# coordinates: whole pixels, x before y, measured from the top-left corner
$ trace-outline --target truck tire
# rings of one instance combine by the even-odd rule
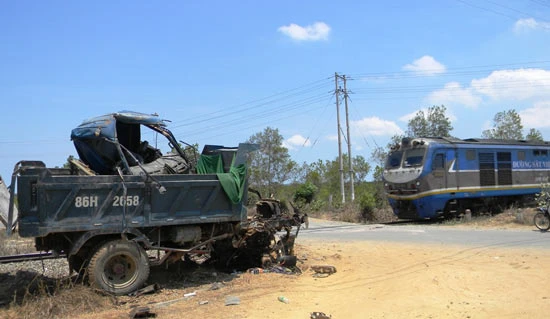
[[[148,257],[143,248],[134,242],[123,240],[116,240],[105,243],[95,252],[90,261],[88,268],[89,281],[91,286],[98,288],[117,295],[123,295],[128,294],[142,287],[149,275],[150,267]]]

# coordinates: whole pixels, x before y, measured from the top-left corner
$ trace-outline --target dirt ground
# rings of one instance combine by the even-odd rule
[[[321,243],[302,240],[297,248],[302,275],[293,275],[270,273],[254,274],[246,273],[222,283],[220,289],[212,290],[213,284],[190,286],[185,289],[163,290],[162,302],[152,296],[136,298],[115,310],[111,309],[84,315],[77,318],[126,318],[132,306],[147,306],[160,318],[291,318],[310,318],[312,312],[321,312],[335,319],[342,318],[531,318],[546,316],[550,308],[550,277],[547,270],[550,265],[550,250],[539,250],[481,247],[452,247],[440,245],[415,246],[383,242],[329,242]],[[338,272],[325,277],[315,277],[310,265],[333,265]],[[240,303],[236,305],[225,305],[228,297],[237,297]],[[289,303],[283,303],[278,300],[279,295],[289,299]],[[196,296],[184,298],[184,294],[194,292]],[[211,282],[217,282],[214,273]]]
[[[321,312],[334,319],[369,318],[544,318],[550,310],[550,249],[526,249],[495,247],[450,246],[439,244],[414,245],[385,242],[318,242],[298,237],[296,249],[301,274],[259,273],[221,274],[212,269],[198,267],[186,273],[166,272],[153,273],[151,282],[159,282],[162,289],[156,293],[137,297],[118,297],[116,306],[97,307],[92,311],[66,317],[84,319],[113,318],[129,318],[130,311],[138,306],[146,306],[159,318],[210,318],[214,319],[247,318],[279,319],[284,318],[312,318],[312,312]],[[511,224],[507,222],[490,222],[488,228],[513,228],[517,230],[534,231],[534,226]],[[311,270],[314,265],[333,265],[338,272],[320,277]],[[9,318],[18,318],[12,309],[2,313]],[[289,303],[279,301],[278,296],[288,297]],[[226,305],[228,300],[237,301],[236,305]]]

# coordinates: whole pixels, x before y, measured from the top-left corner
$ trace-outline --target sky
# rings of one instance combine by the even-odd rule
[[[346,79],[351,153],[369,159],[375,146],[385,146],[393,135],[405,133],[409,119],[417,112],[435,105],[444,105],[453,127],[451,134],[459,138],[480,137],[483,130],[491,128],[496,113],[514,108],[521,117],[525,135],[531,127],[537,129],[550,141],[550,0],[324,1],[190,1],[0,1],[0,174],[9,186],[14,165],[21,160],[42,160],[49,167],[62,166],[69,155],[77,155],[69,136],[71,130],[88,118],[123,110],[160,114],[179,140],[191,143],[235,146],[268,127],[278,129],[293,160],[299,163],[337,159],[338,141],[335,74],[340,75],[339,90],[344,90],[343,75]],[[340,126],[344,137],[347,129],[345,105],[340,94]],[[160,149],[167,149],[167,143],[150,135]],[[346,139],[342,138],[342,150],[347,153]]]

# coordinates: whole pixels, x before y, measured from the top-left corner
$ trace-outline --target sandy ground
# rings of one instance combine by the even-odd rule
[[[74,309],[66,316],[52,316],[56,318],[101,319],[128,318],[134,307],[145,306],[158,318],[206,318],[210,319],[255,318],[277,319],[310,318],[312,312],[321,312],[334,319],[367,318],[543,318],[550,312],[550,249],[526,249],[490,246],[480,247],[436,244],[414,245],[378,241],[350,242],[320,242],[298,237],[295,251],[302,274],[251,273],[225,274],[204,266],[194,268],[172,269],[152,272],[149,283],[158,283],[162,289],[158,292],[137,297],[117,297],[114,306],[111,297],[100,297],[89,290],[68,290],[71,295],[83,294],[80,299],[90,298],[85,311],[62,298],[50,300],[33,306],[49,308],[55,305]],[[532,216],[525,216],[527,224],[517,223],[518,214],[510,213],[479,221],[447,226],[492,229],[512,229],[516,231],[533,231]],[[24,314],[26,310],[16,307],[0,309],[0,318],[34,318]],[[334,266],[338,272],[324,277],[316,276],[311,267],[316,265]],[[238,300],[237,305],[225,305],[228,299]],[[289,303],[279,302],[278,296],[288,297]],[[80,306],[88,302],[80,300]],[[184,297],[193,292],[194,296]]]
[[[220,279],[216,273],[207,272],[202,276],[212,276],[206,284],[190,284],[183,289],[164,289],[155,295],[123,300],[123,305],[115,309],[98,309],[97,313],[83,315],[78,318],[127,318],[132,306],[147,306],[160,318],[310,318],[313,311],[322,312],[335,318],[544,318],[550,310],[550,250],[483,247],[468,247],[433,245],[416,246],[383,242],[316,242],[298,239],[296,253],[300,260],[301,275],[293,275],[269,273],[257,274],[244,273],[231,279],[221,280],[220,289],[211,290],[213,283]],[[315,277],[310,265],[333,265],[338,272],[323,278]],[[240,304],[225,306],[228,297],[238,297]],[[277,300],[280,295],[289,298],[288,305]],[[184,293],[196,292],[196,296],[183,298]]]

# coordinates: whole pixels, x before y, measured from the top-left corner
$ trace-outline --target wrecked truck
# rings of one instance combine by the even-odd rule
[[[87,279],[91,285],[117,295],[128,294],[142,287],[149,277],[150,267],[184,259],[207,260],[227,269],[240,266],[254,267],[287,262],[291,264],[294,241],[305,218],[297,214],[282,213],[278,202],[270,199],[260,199],[252,216],[248,217],[246,205],[248,198],[247,167],[247,155],[257,149],[257,145],[241,143],[237,148],[206,144],[201,153],[182,148],[181,144],[167,128],[166,121],[154,115],[125,111],[88,119],[70,132],[79,159],[70,159],[70,168],[48,168],[42,161],[20,161],[15,166],[11,181],[7,233],[17,232],[22,237],[34,237],[37,251],[52,252],[68,259],[69,267]],[[143,139],[146,130],[167,140],[170,151],[163,154],[160,149]],[[18,207],[13,203],[17,195]]]

